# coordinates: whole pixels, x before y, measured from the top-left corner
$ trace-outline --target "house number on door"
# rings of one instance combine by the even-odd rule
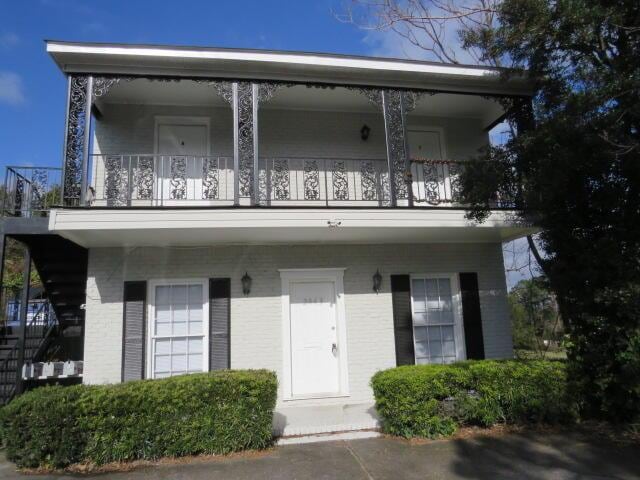
[[[321,297],[317,298],[315,297],[313,298],[305,298],[304,301],[305,304],[313,304],[324,303],[324,299]]]

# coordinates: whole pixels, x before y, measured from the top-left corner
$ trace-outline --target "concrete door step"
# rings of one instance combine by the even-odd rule
[[[312,443],[334,441],[340,441],[364,439],[380,437],[381,433],[375,430],[358,430],[354,431],[336,432],[309,435],[281,436],[277,441],[277,446],[290,445]]]

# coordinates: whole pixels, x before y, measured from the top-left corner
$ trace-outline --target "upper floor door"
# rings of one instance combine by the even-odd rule
[[[176,201],[203,200],[203,173],[209,166],[210,160],[207,156],[209,152],[209,130],[206,122],[197,123],[193,121],[186,123],[177,121],[157,122],[157,148],[159,173],[158,178],[158,199]]]
[[[408,138],[409,156],[412,160],[413,196],[418,205],[435,205],[447,197],[446,186],[446,179],[448,175],[448,170],[445,163],[438,163],[445,159],[442,131],[435,129],[426,129],[408,130],[407,134]]]

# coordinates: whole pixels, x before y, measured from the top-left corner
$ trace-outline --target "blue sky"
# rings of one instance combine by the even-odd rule
[[[169,1],[105,0],[100,2],[76,0],[7,0],[0,3],[0,168],[10,164],[60,165],[61,159],[66,88],[63,75],[45,52],[44,39],[79,41],[148,43],[314,51],[337,53],[404,56],[404,50],[395,48],[396,39],[386,35],[368,33],[337,21],[333,12],[341,11],[342,0],[275,0],[211,1],[195,0]]]
[[[4,0],[0,5],[0,168],[3,175],[5,165],[46,165],[57,166],[61,164],[66,89],[64,76],[45,52],[44,39],[77,41],[175,44],[188,45],[292,50],[399,57],[428,58],[425,54],[405,44],[392,33],[363,31],[335,19],[335,14],[343,11],[344,0],[188,0],[176,1],[154,0],[104,0],[100,2],[76,0]],[[524,258],[523,252],[505,253],[506,263]],[[510,285],[530,274],[513,272],[508,274]],[[523,248],[519,241],[514,247]]]

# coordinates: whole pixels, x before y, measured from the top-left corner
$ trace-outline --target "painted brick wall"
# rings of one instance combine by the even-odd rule
[[[475,271],[479,276],[485,347],[487,358],[512,357],[512,344],[501,245],[497,243],[480,244],[360,245],[229,246],[180,248],[99,248],[90,250],[87,292],[84,381],[88,383],[120,382],[121,376],[122,308],[122,290],[124,280],[147,280],[155,278],[185,278],[232,277],[231,326],[231,368],[267,368],[282,373],[282,359],[280,277],[278,269],[297,268],[346,267],[344,278],[349,370],[350,402],[366,402],[372,399],[369,381],[375,371],[395,366],[395,357],[389,275],[405,273],[437,273]],[[253,289],[249,297],[242,297],[240,279],[246,270],[253,277]],[[378,268],[383,275],[382,290],[378,296],[372,290],[372,276]]]
[[[263,109],[259,116],[260,156],[290,156],[362,158],[386,158],[383,117],[377,113],[333,112]],[[231,156],[233,152],[232,112],[230,108],[215,108],[149,105],[120,105],[106,104],[103,108],[103,117],[95,124],[94,153],[110,154],[123,153],[133,154],[154,153],[154,116],[194,116],[210,118],[210,132],[211,156]],[[477,154],[477,150],[489,141],[480,119],[409,116],[409,128],[440,127],[444,128],[445,152],[449,159],[463,160]],[[364,143],[360,137],[360,129],[365,122],[372,129],[369,139]]]

